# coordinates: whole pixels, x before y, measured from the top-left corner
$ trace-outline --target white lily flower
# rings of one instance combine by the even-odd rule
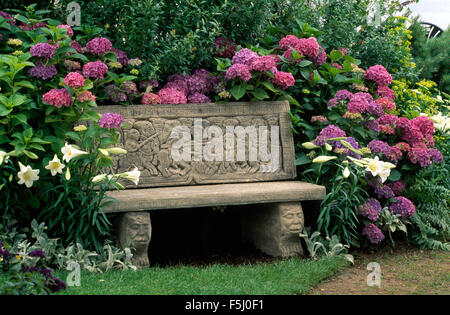
[[[132,171],[126,172],[118,175],[121,177],[127,179],[131,181],[136,185],[138,185],[140,174],[141,176],[141,172],[138,169],[136,166]]]
[[[55,153],[53,160],[52,159],[46,167],[45,165],[45,168],[51,171],[52,176],[55,176],[57,173],[62,174],[62,170],[65,166],[64,163],[63,165]]]
[[[378,156],[377,156],[373,159],[369,159],[369,161],[366,168],[366,171],[370,171],[374,177],[381,173],[384,168],[384,162],[379,160]]]
[[[383,184],[386,181],[390,174],[391,170],[389,168],[385,168],[378,174]]]
[[[33,185],[33,182],[39,179],[39,170],[34,170],[28,165],[25,167],[21,162],[17,162],[19,163],[20,170],[17,175],[19,179],[18,184],[24,184],[25,182],[26,187],[29,188]]]
[[[82,151],[75,148],[71,145],[70,145],[66,142],[64,146],[64,147],[61,148],[61,152],[63,153],[63,160],[67,162],[68,162],[73,158],[80,155],[87,154],[88,154],[88,152]]]

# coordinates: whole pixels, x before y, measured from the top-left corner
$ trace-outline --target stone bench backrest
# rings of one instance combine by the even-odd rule
[[[290,108],[288,101],[275,101],[277,102],[225,103],[174,105],[138,105],[126,106],[116,105],[100,106],[97,110],[100,114],[108,112],[120,113],[125,119],[126,127],[121,130],[120,146],[128,151],[127,155],[116,157],[110,173],[118,173],[132,170],[136,167],[142,172],[138,186],[128,182],[121,182],[128,188],[136,188],[206,184],[236,183],[295,179],[296,175],[294,145],[289,112]]]

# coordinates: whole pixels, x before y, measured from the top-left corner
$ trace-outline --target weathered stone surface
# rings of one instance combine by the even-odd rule
[[[141,212],[129,212],[122,214],[119,220],[118,234],[121,248],[130,247],[132,250],[133,255],[132,260],[133,265],[140,267],[149,267],[148,248],[151,240],[152,230],[150,217],[150,213],[146,211]]]
[[[242,213],[242,226],[244,226],[243,235],[246,240],[250,242],[257,248],[269,255],[276,257],[289,257],[299,255],[303,255],[303,251],[299,234],[302,230],[304,225],[304,218],[302,208],[300,202],[286,202],[282,203],[276,203],[259,205]]]
[[[108,205],[102,209],[107,212],[145,211],[150,210],[183,208],[200,207],[253,204],[310,200],[320,200],[324,198],[326,194],[325,187],[308,183],[296,181],[277,181],[273,182],[238,183],[228,184],[206,185],[175,187],[165,187],[142,189],[132,189],[117,191],[111,191],[106,194],[119,200]]]
[[[127,150],[128,154],[117,158],[111,172],[116,173],[128,171],[136,167],[141,171],[141,177],[137,188],[186,185],[244,182],[267,181],[290,179],[296,178],[295,156],[290,117],[288,113],[290,109],[287,101],[274,102],[228,103],[173,105],[143,105],[123,106],[115,105],[98,107],[98,113],[113,112],[122,114],[130,128],[121,131],[121,141],[120,146]],[[173,158],[174,145],[179,145],[177,152],[182,152],[183,144],[190,147],[189,159],[177,160]],[[245,143],[244,153],[239,155],[239,142]],[[129,188],[136,188],[132,183],[123,180],[122,184]],[[174,134],[174,130],[183,130],[189,134]],[[261,145],[261,139],[266,139],[265,146]],[[194,146],[196,140],[201,146]]]

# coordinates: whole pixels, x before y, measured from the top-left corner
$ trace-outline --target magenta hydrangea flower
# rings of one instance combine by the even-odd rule
[[[108,69],[107,65],[100,61],[97,61],[93,62],[89,62],[83,66],[83,68],[82,72],[84,77],[90,78],[94,78],[103,79],[106,74],[108,73]]]
[[[258,71],[263,72],[271,70],[274,67],[276,67],[275,61],[273,57],[269,56],[260,56],[253,59],[250,65],[250,69],[254,71]]]
[[[215,54],[220,57],[225,58],[231,58],[234,56],[237,46],[237,44],[230,40],[223,37],[218,37],[215,41],[214,45],[215,49]]]
[[[369,105],[369,102],[365,96],[361,94],[357,93],[353,94],[349,101],[347,105],[347,108],[348,112],[353,113],[360,113],[360,114],[364,112],[368,109]]]
[[[174,80],[167,82],[164,86],[164,88],[169,88],[176,89],[187,95],[189,94],[189,87],[187,82],[188,81],[184,79],[182,80]]]
[[[239,78],[246,82],[250,80],[252,76],[251,75],[249,66],[248,66],[244,64],[234,63],[226,72],[225,77],[226,79],[230,79]]]
[[[65,88],[60,88],[62,89],[53,89],[43,95],[43,102],[57,107],[60,108],[63,106],[67,107],[72,105],[73,104],[73,100],[72,96],[69,91]]]
[[[250,66],[253,59],[258,57],[258,54],[249,49],[245,48],[244,48],[240,50],[233,56],[232,60],[232,64],[242,64],[248,66]]]
[[[381,124],[386,125],[390,125],[394,124],[397,120],[398,117],[394,115],[390,114],[384,114],[378,118],[378,122]]]
[[[278,45],[279,49],[286,50],[292,47],[294,47],[293,48],[297,46],[299,39],[294,35],[287,35],[280,40]]]
[[[35,64],[35,67],[31,68],[28,72],[29,76],[34,77],[40,78],[44,80],[51,78],[57,74],[57,70],[55,65],[43,66],[41,62],[37,61]]]
[[[380,213],[382,209],[381,205],[378,200],[374,198],[370,198],[363,205],[359,207],[359,214],[366,217],[373,222],[377,221]]]
[[[402,152],[398,147],[394,146],[390,146],[389,149],[382,153],[390,160],[390,161],[395,162],[399,160],[402,156]]]
[[[273,79],[272,78],[272,83],[282,88],[282,89],[286,89],[294,85],[295,83],[295,79],[291,73],[290,72],[278,71],[275,75]]]
[[[86,44],[86,48],[89,53],[96,55],[103,55],[107,52],[112,50],[112,44],[109,39],[101,37],[98,37],[93,39]]]
[[[343,68],[339,63],[335,62],[334,61],[331,65],[335,68],[342,70],[343,70]]]
[[[142,97],[141,103],[145,105],[150,105],[161,104],[161,100],[159,96],[157,94],[151,93],[144,93]]]
[[[83,52],[83,48],[77,41],[73,40],[71,42],[71,48],[75,49],[77,53],[81,53]]]
[[[400,196],[399,197],[395,197],[396,202],[394,202],[389,206],[389,210],[395,214],[399,214],[401,218],[412,218],[414,215],[416,210],[414,204],[408,199],[404,197]]]
[[[94,95],[89,91],[84,91],[78,95],[77,100],[82,103],[85,102],[91,101],[95,102],[96,100],[96,96]]]
[[[300,38],[297,42],[295,47],[293,47],[303,55],[307,57],[315,57],[319,54],[319,50],[320,48],[316,38],[314,37],[311,37],[307,38]]]
[[[395,92],[387,86],[383,85],[379,85],[376,91],[376,95],[387,99],[391,101],[394,101],[395,99]]]
[[[412,126],[418,129],[422,134],[427,135],[433,135],[435,131],[434,125],[433,123],[428,117],[424,116],[418,116],[410,121]]]
[[[70,87],[74,88],[78,88],[84,86],[85,82],[85,80],[83,76],[80,73],[76,72],[69,72],[64,79],[64,84],[65,84]]]
[[[30,48],[30,52],[32,56],[49,59],[51,59],[54,55],[56,48],[57,47],[48,43],[39,43],[34,45]]]
[[[292,56],[293,52],[293,50],[289,48],[289,49],[286,50],[282,55],[282,57],[290,61],[291,63],[294,62],[294,57]],[[302,60],[302,58],[301,57],[296,60],[296,63],[300,63]]]
[[[362,235],[368,236],[367,237],[372,244],[379,244],[385,237],[382,232],[377,226],[372,223],[370,223],[365,227],[364,227],[362,231]]]
[[[366,79],[374,82],[378,85],[382,85],[383,86],[388,85],[392,83],[392,77],[385,68],[381,65],[376,65],[367,69],[364,74],[364,79]]]
[[[164,88],[158,91],[158,96],[160,97],[161,103],[162,104],[185,104],[187,103],[187,99],[185,94],[181,91],[177,89],[171,88]]]
[[[197,93],[197,92],[190,95],[189,95],[188,99],[188,103],[209,103],[212,101],[207,96],[201,93]]]
[[[401,150],[403,152],[407,152],[411,149],[410,145],[404,142],[400,142],[395,145],[395,146]]]
[[[332,124],[322,129],[321,131],[314,141],[314,144],[317,145],[321,146],[325,145],[325,142],[329,139],[341,137],[346,137],[346,133],[343,130],[336,126]],[[336,143],[336,140],[331,142]]]
[[[410,161],[414,164],[418,163],[421,167],[425,167],[426,166],[431,165],[431,157],[429,153],[429,150],[424,143],[416,143],[418,144],[412,146],[407,156]]]
[[[68,36],[72,36],[74,33],[72,29],[69,25],[58,25],[57,28],[65,28],[67,30],[66,35]]]
[[[112,128],[116,129],[120,128],[120,127],[124,121],[124,117],[120,114],[116,113],[104,113],[101,117],[98,123],[101,128]]]

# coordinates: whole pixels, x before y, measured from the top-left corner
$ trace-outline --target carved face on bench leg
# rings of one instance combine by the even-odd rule
[[[304,217],[301,205],[299,202],[295,202],[291,203],[284,203],[280,205],[280,226],[281,230],[280,237],[280,247],[283,257],[287,257],[296,255],[303,254],[303,250],[301,245],[301,241],[299,235],[302,231],[304,226]]]
[[[119,231],[120,242],[122,247],[131,247],[133,255],[132,261],[135,266],[140,267],[144,267],[149,266],[148,251],[148,247],[151,239],[152,227],[151,229],[150,213],[143,211],[141,212],[129,212],[122,215]]]
[[[281,235],[295,234],[299,235],[298,234],[302,231],[304,223],[304,217],[302,209],[300,203],[294,203],[290,204],[282,205],[280,216],[281,228]]]

